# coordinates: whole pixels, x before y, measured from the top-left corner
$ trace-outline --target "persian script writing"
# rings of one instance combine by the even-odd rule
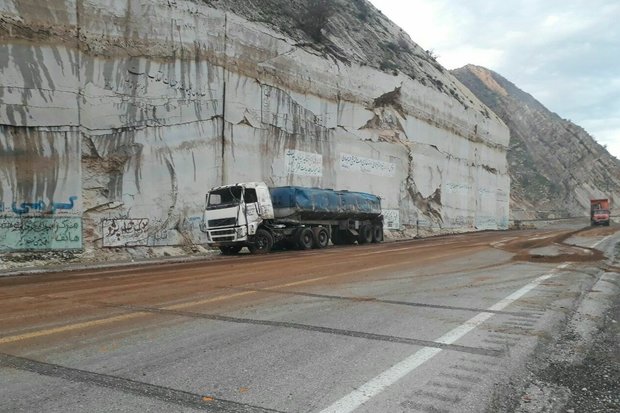
[[[59,210],[72,210],[75,205],[75,201],[79,198],[76,196],[71,196],[68,198],[69,202],[68,203],[56,202],[47,205],[44,201],[40,200],[36,202],[22,202],[18,204],[17,202],[13,202],[11,207],[12,211],[16,214],[21,215],[33,212],[37,212],[50,211],[51,213],[55,213]]]
[[[479,230],[494,230],[498,228],[498,224],[496,218],[492,216],[476,216],[475,223],[476,228]]]
[[[342,170],[378,176],[389,177],[393,177],[395,174],[396,168],[395,164],[349,154],[341,153],[340,160],[340,166]]]
[[[287,150],[285,153],[285,158],[286,170],[288,174],[317,177],[322,177],[323,171],[323,166],[322,155],[318,154],[294,150]]]
[[[480,188],[478,192],[479,192],[480,197],[489,197],[497,195],[495,194],[497,193],[493,190],[488,188]]]
[[[387,229],[393,229],[397,230],[400,229],[400,215],[398,209],[387,209],[382,211],[384,218],[384,227]]]
[[[148,245],[169,245],[168,237],[169,239],[168,221],[157,218],[150,221],[149,226],[149,230],[150,234],[148,242]]]
[[[104,219],[102,222],[103,246],[108,247],[133,246],[143,246],[147,244],[149,223],[148,218],[142,218],[138,219]]]
[[[196,88],[190,84],[186,83],[183,81],[179,81],[172,77],[170,77],[160,70],[156,72],[149,72],[134,68],[127,69],[129,74],[138,77],[145,77],[155,82],[160,82],[170,88],[183,92],[188,96],[197,97],[203,97],[208,95],[203,88]]]
[[[456,216],[448,220],[449,226],[453,228],[470,228],[474,227],[474,218],[470,216],[465,216],[459,215],[461,216]]]
[[[56,250],[67,250],[82,249],[82,220],[78,217],[29,217],[25,218],[9,217],[0,218],[0,251]]]
[[[445,184],[446,192],[451,193],[468,193],[472,189],[471,185],[460,183],[447,183]]]

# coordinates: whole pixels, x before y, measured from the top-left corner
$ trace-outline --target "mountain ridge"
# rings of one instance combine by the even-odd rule
[[[620,199],[620,161],[611,154],[581,127],[551,111],[531,95],[497,73],[483,67],[470,64],[458,69],[450,70],[452,74],[486,105],[498,115],[510,129],[511,138],[507,155],[509,174],[511,178],[511,216],[515,219],[562,217],[587,215],[591,198],[611,198],[613,207]]]

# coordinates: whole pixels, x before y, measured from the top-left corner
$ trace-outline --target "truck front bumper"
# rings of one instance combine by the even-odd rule
[[[244,243],[248,241],[247,231],[246,226],[240,227],[234,227],[211,229],[207,229],[207,244],[214,247]]]

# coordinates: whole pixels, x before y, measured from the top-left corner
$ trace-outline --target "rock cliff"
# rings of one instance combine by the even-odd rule
[[[3,251],[107,248],[188,245],[205,242],[198,228],[205,194],[209,187],[232,182],[265,180],[270,186],[292,184],[364,191],[380,194],[392,237],[508,227],[509,181],[506,160],[508,128],[458,81],[365,0],[335,0],[328,10],[321,9],[323,1],[248,1],[134,0],[119,3],[99,0],[0,0],[0,177],[0,247]]]
[[[611,155],[582,128],[550,111],[534,98],[495,72],[478,66],[469,65],[451,72],[508,125],[511,135],[508,153],[509,171],[511,182],[511,216],[516,219],[582,216],[589,214],[589,200],[593,198],[610,198],[615,206],[620,200],[620,160]]]

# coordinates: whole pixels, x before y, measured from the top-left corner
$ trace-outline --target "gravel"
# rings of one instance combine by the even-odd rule
[[[573,412],[586,412],[595,413],[620,412],[620,322],[620,301],[617,296],[615,304],[605,315],[603,325],[586,352],[585,358],[577,363],[552,362],[537,375],[542,382],[561,387],[569,391],[569,398],[562,410],[568,413]]]

